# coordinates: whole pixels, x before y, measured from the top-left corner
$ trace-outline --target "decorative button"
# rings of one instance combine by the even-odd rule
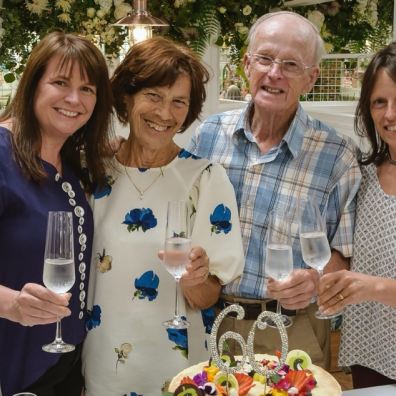
[[[60,179],[60,175],[61,174],[57,173],[55,175],[55,181],[59,181]]]
[[[77,217],[81,217],[84,216],[84,212],[85,213],[83,208],[80,206],[76,206],[74,210],[74,212]]]
[[[67,193],[72,190],[72,186],[71,185],[69,182],[63,182],[62,185],[63,192],[64,191]]]
[[[79,237],[79,241],[80,245],[84,245],[86,243],[87,239],[86,235],[83,232]]]
[[[82,281],[79,286],[80,287],[80,291],[84,289],[84,284]]]
[[[85,305],[85,304],[84,300],[82,303],[81,301],[80,308],[83,309],[84,309]]]
[[[79,224],[82,225],[84,224],[84,219],[85,218],[81,217],[79,219]]]
[[[81,261],[83,260],[84,256],[84,254],[80,252],[78,256],[78,260]]]
[[[86,294],[84,290],[82,290],[79,295],[79,299],[80,301],[84,301],[85,297]]]
[[[80,279],[82,280],[80,281],[84,281],[86,276],[85,273],[81,273]]]
[[[83,253],[86,249],[86,245],[85,244],[81,245],[80,251],[81,250]]]
[[[69,198],[69,204],[73,206],[77,205],[76,204],[76,201],[75,200],[71,198],[70,200]]]
[[[82,311],[80,311],[79,316],[80,321],[82,319],[84,315]]]
[[[80,273],[84,273],[86,269],[86,264],[83,262],[81,262],[79,266],[79,271]]]
[[[78,225],[77,229],[79,234],[81,234],[83,230],[82,226],[80,225]]]
[[[68,195],[70,198],[74,198],[75,196],[75,192],[72,190],[71,189],[68,193]]]

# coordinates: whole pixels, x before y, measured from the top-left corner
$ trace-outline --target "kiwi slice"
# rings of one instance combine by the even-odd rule
[[[292,369],[295,370],[301,370],[308,369],[312,366],[312,362],[310,357],[306,352],[301,350],[296,349],[291,351],[290,350],[288,354],[287,355],[285,363]]]
[[[203,391],[199,389],[196,385],[190,384],[182,384],[177,387],[173,394],[175,396],[204,396],[204,395]]]
[[[228,375],[222,372],[218,372],[215,376],[214,378],[214,382],[216,385],[220,385],[226,388],[228,384],[228,389],[235,389],[238,393],[239,389],[239,385],[238,382],[236,378],[233,374],[228,374]]]
[[[229,368],[230,367],[234,367],[236,364],[236,362],[234,356],[228,353],[223,353],[221,356],[221,360],[226,363],[228,363]],[[213,358],[210,358],[209,363],[210,366],[215,365],[215,364],[212,359]]]

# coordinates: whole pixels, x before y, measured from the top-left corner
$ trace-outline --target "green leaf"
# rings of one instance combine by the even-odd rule
[[[15,81],[16,79],[16,77],[14,73],[8,73],[4,75],[4,81],[8,83],[11,83]]]

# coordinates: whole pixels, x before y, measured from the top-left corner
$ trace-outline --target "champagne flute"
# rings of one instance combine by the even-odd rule
[[[293,270],[293,264],[292,247],[290,231],[290,226],[291,222],[286,211],[278,209],[271,212],[269,216],[269,222],[267,234],[266,249],[265,272],[266,275],[278,281],[284,281]],[[277,303],[276,312],[280,316],[285,327],[290,327],[292,324],[292,319],[281,313],[281,305],[278,299]],[[271,320],[267,320],[266,322],[269,327],[275,328],[276,324]]]
[[[44,261],[43,280],[44,285],[50,290],[56,293],[65,293],[71,289],[75,281],[74,251],[73,244],[73,223],[72,212],[53,212],[49,211],[48,218]],[[58,318],[56,326],[56,334],[53,342],[42,347],[43,351],[54,353],[63,353],[73,351],[76,346],[63,342],[61,332],[61,322]]]
[[[331,258],[331,251],[327,237],[325,221],[316,202],[310,199],[300,202],[299,226],[300,240],[302,254],[304,262],[309,266],[317,270],[320,278],[323,274],[324,268]],[[316,318],[321,319],[329,319],[337,316],[340,314],[324,315],[318,310],[315,314]]]
[[[189,326],[189,322],[180,317],[178,304],[179,282],[185,270],[186,266],[189,262],[189,256],[191,248],[189,213],[186,201],[168,201],[165,248],[163,263],[168,272],[175,278],[176,284],[175,307],[175,312],[173,318],[164,322],[163,325],[167,328],[180,329],[184,329]]]

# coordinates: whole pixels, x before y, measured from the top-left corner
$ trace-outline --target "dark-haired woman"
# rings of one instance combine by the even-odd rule
[[[54,32],[42,39],[32,51],[14,97],[0,119],[0,248],[1,255],[0,276],[0,382],[3,396],[27,390],[41,396],[65,395],[72,396],[81,394],[82,384],[80,355],[82,342],[85,336],[86,299],[93,232],[92,213],[86,199],[86,193],[92,192],[95,184],[104,184],[106,166],[100,152],[106,148],[112,108],[112,92],[106,64],[101,52],[87,40],[72,34]],[[42,286],[43,262],[48,211],[73,211],[76,281],[70,293],[59,295]],[[55,333],[55,321],[61,316],[65,341],[76,345],[75,351],[64,355],[44,352],[40,347],[52,341]],[[80,158],[83,150],[84,158]]]
[[[131,128],[129,138],[121,146],[116,156],[115,165],[118,169],[109,176],[107,187],[95,193],[94,212],[96,232],[94,246],[96,284],[93,293],[92,317],[89,326],[90,330],[84,345],[83,360],[87,396],[130,395],[158,395],[165,381],[190,364],[207,358],[205,334],[209,332],[214,318],[214,310],[208,310],[218,299],[221,287],[241,274],[243,265],[243,253],[235,194],[223,168],[206,160],[193,156],[174,142],[175,135],[185,130],[200,114],[205,96],[204,85],[209,75],[192,51],[163,38],[154,38],[135,45],[115,71],[112,81],[118,119]],[[174,315],[175,281],[167,272],[156,255],[164,246],[167,202],[173,200],[184,200],[190,203],[192,216],[192,248],[187,269],[180,282],[184,298],[180,300],[181,308],[191,325],[187,330],[168,330],[161,324]]]
[[[377,53],[370,62],[364,75],[360,99],[357,107],[355,126],[359,135],[368,139],[370,150],[362,160],[362,183],[358,194],[353,256],[351,262],[351,272],[346,270],[325,275],[320,282],[320,308],[326,313],[336,312],[344,308],[341,349],[339,362],[340,366],[351,366],[354,388],[359,388],[396,383],[396,340],[395,336],[396,322],[396,41]]]

